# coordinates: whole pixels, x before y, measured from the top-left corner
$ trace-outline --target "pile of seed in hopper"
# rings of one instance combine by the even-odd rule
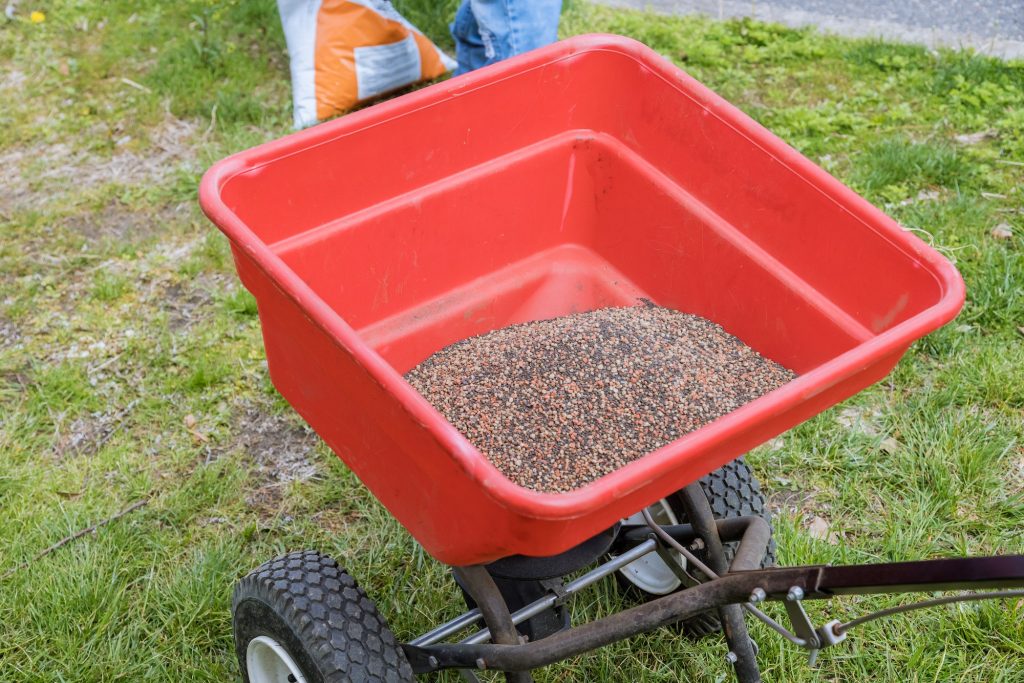
[[[405,378],[509,478],[522,486],[539,491],[564,492],[584,485],[696,429],[791,380],[795,374],[760,355],[710,320],[651,305],[609,308],[543,321],[515,325],[458,342],[437,352],[408,373]]]

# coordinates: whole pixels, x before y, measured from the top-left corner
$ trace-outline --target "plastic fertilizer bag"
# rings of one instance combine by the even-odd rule
[[[454,68],[455,63],[393,8],[389,0],[277,0],[289,54],[293,91],[294,121],[297,128],[308,126],[350,109],[357,103],[422,80],[434,78]]]

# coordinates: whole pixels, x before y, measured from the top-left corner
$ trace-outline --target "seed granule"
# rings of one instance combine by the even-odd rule
[[[696,429],[793,379],[794,373],[765,358],[710,320],[652,305],[611,308],[511,326],[452,344],[429,357],[405,377],[510,480],[536,491],[563,492],[578,488]]]

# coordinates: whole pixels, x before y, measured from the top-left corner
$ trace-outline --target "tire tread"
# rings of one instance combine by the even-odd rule
[[[412,670],[402,650],[373,602],[350,576],[331,558],[314,551],[300,551],[291,553],[265,563],[239,581],[232,597],[232,613],[236,612],[240,604],[247,600],[255,600],[269,607],[290,627],[319,671],[325,683],[404,683],[413,680]],[[236,648],[245,681],[249,680],[245,665],[245,652],[250,638],[241,643],[236,624]]]
[[[771,515],[766,509],[764,497],[757,480],[742,456],[701,478],[699,482],[708,500],[715,518],[720,519],[747,516],[760,516],[771,524]],[[714,610],[695,615],[682,623],[682,630],[688,635],[696,639],[711,635],[721,630],[721,624]],[[765,568],[776,565],[776,541],[771,538],[761,566]],[[670,501],[681,523],[686,523],[686,516],[681,503],[672,496]],[[727,559],[731,562],[737,543],[725,543],[724,548]],[[707,559],[705,553],[699,550],[695,554],[703,560]]]

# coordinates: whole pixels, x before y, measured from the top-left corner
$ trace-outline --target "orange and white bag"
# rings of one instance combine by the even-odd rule
[[[434,78],[454,68],[455,63],[398,12],[388,0],[277,0],[290,58],[295,126],[299,128],[311,125],[352,108],[357,103],[422,80]]]

